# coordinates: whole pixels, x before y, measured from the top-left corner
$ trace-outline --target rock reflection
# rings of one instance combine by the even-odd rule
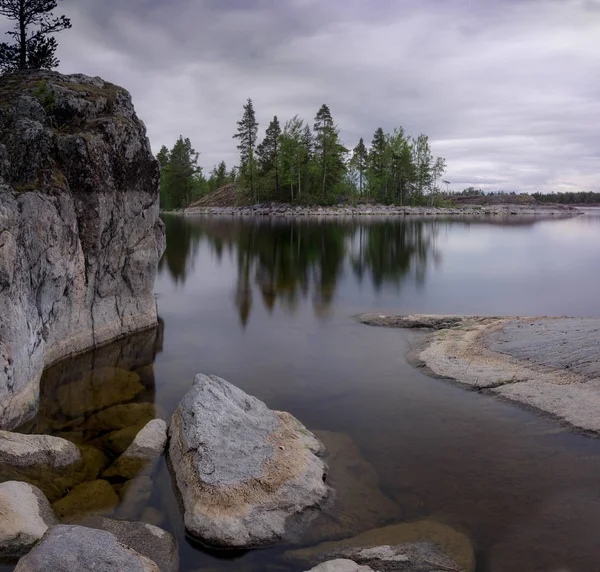
[[[359,280],[370,279],[377,291],[385,285],[399,286],[411,274],[418,283],[424,283],[428,262],[438,260],[435,244],[440,222],[430,220],[408,219],[330,219],[324,220],[312,219],[210,218],[192,219],[166,215],[165,220],[170,240],[160,266],[178,283],[185,280],[196,251],[202,243],[207,243],[219,261],[227,251],[236,263],[237,275],[233,299],[243,326],[247,324],[257,299],[261,300],[266,310],[271,313],[277,304],[289,312],[294,312],[301,300],[311,300],[315,314],[321,318],[328,314],[344,272],[352,270]]]

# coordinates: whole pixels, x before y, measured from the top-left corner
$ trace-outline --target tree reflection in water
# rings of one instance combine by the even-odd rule
[[[258,293],[267,311],[272,312],[277,303],[288,311],[294,312],[300,300],[312,299],[314,311],[319,316],[326,316],[336,293],[339,281],[345,271],[353,272],[360,282],[369,277],[377,291],[385,285],[399,286],[411,273],[420,285],[424,282],[428,263],[439,259],[434,246],[440,223],[436,221],[413,219],[306,219],[220,218],[216,217],[192,219],[175,216],[165,216],[168,240],[167,248],[160,265],[162,272],[166,269],[177,283],[184,283],[200,243],[208,243],[220,261],[226,250],[236,259],[237,273],[234,299],[242,324],[246,326]]]

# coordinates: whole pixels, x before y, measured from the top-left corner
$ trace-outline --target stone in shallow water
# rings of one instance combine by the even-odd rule
[[[136,425],[144,425],[156,417],[154,404],[150,403],[130,403],[124,404],[116,405],[99,412],[90,417],[85,423],[84,427],[86,431],[93,432],[102,432],[115,431]]]
[[[300,422],[287,413],[271,411],[265,404],[220,378],[200,374],[174,414],[171,425],[169,455],[177,486],[183,502],[185,526],[189,533],[210,545],[235,548],[264,546],[279,541],[314,517],[330,492],[324,481],[326,466],[317,456],[323,446]]]
[[[114,431],[107,435],[103,440],[104,446],[116,455],[121,455],[131,444],[138,433],[144,426],[144,424],[138,424],[115,431]]]
[[[18,558],[29,552],[35,543],[40,540],[49,528],[58,522],[47,499],[37,487],[23,482],[10,481],[0,484],[0,558]]]
[[[143,470],[153,470],[157,461],[164,453],[167,442],[167,424],[161,419],[154,419],[144,426],[142,430],[138,433],[129,447],[104,473],[105,478],[117,477],[132,478],[139,474]]]
[[[141,382],[139,375],[129,371],[113,367],[105,367],[86,373],[80,380],[62,385],[57,390],[57,398],[60,409],[64,415],[74,418],[132,400],[145,389]]]
[[[402,519],[403,511],[400,506],[381,491],[376,470],[362,455],[359,449],[350,437],[342,433],[323,431],[315,431],[316,435],[326,447],[324,459],[329,467],[327,478],[328,483],[335,491],[333,502],[325,507],[323,511],[299,539],[304,544],[324,541],[322,540],[348,537]]]
[[[154,484],[151,478],[147,476],[139,476],[126,482],[120,492],[121,502],[117,510],[116,517],[129,520],[136,520],[140,518],[151,497]]]
[[[20,560],[14,572],[82,572],[86,571],[105,572],[161,572],[157,564],[153,561],[120,542],[115,535],[107,531],[71,525],[60,525],[52,528],[29,554]]]
[[[106,531],[114,534],[118,541],[153,561],[157,564],[161,572],[177,572],[179,568],[179,557],[177,541],[173,535],[153,525],[140,522],[133,522],[122,520],[115,520],[97,516],[86,519],[77,525]]]
[[[381,572],[428,572],[439,570],[459,570],[463,572],[473,572],[475,568],[475,560],[473,548],[466,535],[444,524],[429,519],[392,525],[369,531],[348,539],[320,544],[316,546],[287,552],[285,557],[312,565],[333,559],[347,559]]]
[[[79,448],[72,443],[61,438],[44,435],[29,435],[0,431],[0,481],[8,481],[12,480],[28,482],[40,488],[47,497],[52,501],[62,496],[68,488],[85,479],[86,473],[84,458]]]
[[[108,482],[101,479],[80,484],[76,486],[63,498],[57,501],[53,504],[53,508],[58,517],[65,521],[71,521],[95,514],[109,515],[113,513],[115,508],[119,502],[119,497]]]

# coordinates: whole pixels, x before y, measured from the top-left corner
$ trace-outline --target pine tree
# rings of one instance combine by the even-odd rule
[[[252,100],[248,99],[246,104],[243,107],[243,115],[241,120],[237,122],[238,128],[238,132],[232,137],[240,141],[237,147],[240,152],[240,169],[243,175],[248,181],[252,198],[257,201],[256,186],[256,180],[255,151],[258,131],[258,127],[253,106]]]
[[[371,145],[371,149],[369,155],[369,185],[374,193],[376,193],[378,200],[382,201],[387,198],[387,179],[386,175],[387,159],[387,145],[385,133],[381,127],[375,131]]]
[[[15,22],[14,29],[6,33],[15,41],[11,44],[4,42],[0,44],[0,67],[4,73],[28,69],[51,69],[58,66],[59,62],[55,55],[58,46],[56,38],[50,35],[71,28],[70,19],[64,16],[53,17],[52,12],[57,6],[57,0],[0,0],[0,15]]]
[[[339,143],[339,132],[334,122],[328,106],[324,104],[319,110],[315,118],[313,130],[315,134],[314,139],[314,148],[315,158],[318,163],[320,173],[322,198],[325,200],[327,196],[327,191],[331,189],[333,185],[339,181],[341,174],[345,167],[344,162],[344,154],[348,151]]]
[[[358,190],[360,195],[363,195],[364,183],[364,179],[367,167],[368,157],[368,152],[362,137],[357,146],[354,148],[351,162],[353,167],[355,168],[358,174],[359,180]]]
[[[274,116],[266,131],[265,137],[263,141],[257,148],[257,153],[258,162],[262,177],[268,177],[272,173],[274,174],[275,192],[275,197],[279,198],[280,192],[279,170],[280,156],[280,140],[282,132],[277,116]]]
[[[180,136],[171,151],[165,154],[162,149],[159,155],[162,161],[168,160],[161,169],[161,188],[164,206],[168,208],[184,208],[190,204],[193,199],[197,198],[202,194],[204,181],[201,169],[198,165],[199,154],[193,149],[190,139]]]

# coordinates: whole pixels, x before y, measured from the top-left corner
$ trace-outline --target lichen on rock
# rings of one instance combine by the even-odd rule
[[[152,291],[158,261],[164,249],[164,231],[159,216],[159,170],[148,141],[144,124],[137,118],[128,91],[97,78],[42,71],[5,76],[0,87],[0,428],[12,429],[35,414],[39,392],[39,381],[43,368],[56,361],[157,323],[156,306]]]

